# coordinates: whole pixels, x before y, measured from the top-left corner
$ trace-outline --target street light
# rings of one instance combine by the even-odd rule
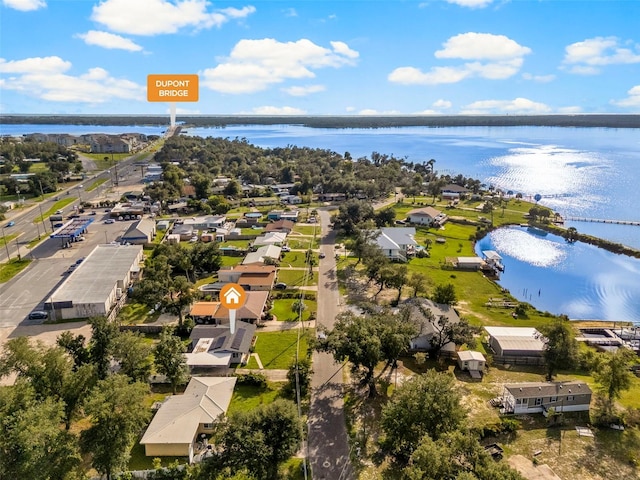
[[[42,210],[42,206],[41,203],[38,203],[40,213],[40,217],[43,225],[44,232],[45,234],[47,233],[46,226]],[[41,201],[44,201],[44,194],[42,184],[40,179],[38,177],[39,188],[40,186],[41,197]],[[40,235],[38,232],[39,237],[40,239]],[[37,221],[36,224],[37,226]]]

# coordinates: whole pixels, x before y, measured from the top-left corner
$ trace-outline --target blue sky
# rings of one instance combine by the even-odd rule
[[[314,115],[640,113],[640,1],[632,0],[541,0],[319,1],[256,0],[216,2],[194,0],[0,0],[0,112],[52,114],[165,114],[169,104],[146,102],[147,74],[199,74],[200,101],[177,103],[178,113]]]

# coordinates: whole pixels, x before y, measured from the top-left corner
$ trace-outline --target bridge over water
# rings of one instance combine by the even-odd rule
[[[612,224],[627,225],[636,226],[640,226],[640,221],[617,220],[613,219],[585,218],[587,217],[576,217],[568,216],[563,219],[567,221],[588,222],[601,223]]]

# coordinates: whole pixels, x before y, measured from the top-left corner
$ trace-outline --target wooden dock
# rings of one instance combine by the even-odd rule
[[[565,217],[564,220],[569,221],[586,222],[601,223],[612,224],[627,225],[636,226],[640,226],[640,221],[615,220],[609,219],[588,218],[584,217]]]

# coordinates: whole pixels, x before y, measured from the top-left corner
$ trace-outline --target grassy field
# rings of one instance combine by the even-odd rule
[[[23,270],[30,264],[31,260],[23,258],[21,260],[13,259],[0,265],[0,283],[4,283],[8,281]]]
[[[3,247],[8,244],[9,244],[15,239],[18,237],[18,233],[14,233],[7,235],[3,235],[0,239],[0,246]]]
[[[122,325],[130,325],[148,323],[154,322],[159,317],[159,313],[155,312],[149,315],[150,308],[145,305],[137,303],[126,303],[117,316]]]
[[[289,235],[287,239],[287,244],[290,248],[295,249],[301,249],[306,250],[310,248],[313,249],[319,249],[319,238],[305,237],[300,236],[296,237],[296,236]]]
[[[314,225],[302,225],[296,224],[293,229],[293,231],[298,233],[302,235],[313,236],[319,234],[319,227]]]
[[[245,412],[253,409],[261,405],[270,404],[279,397],[279,388],[274,384],[268,383],[266,388],[261,388],[256,386],[246,385],[236,385],[233,394],[227,413],[229,415],[238,412]],[[239,373],[243,373],[240,369]]]
[[[93,191],[94,190],[107,181],[107,179],[105,178],[103,179],[99,179],[94,182],[87,188],[86,189],[87,192]]]
[[[222,257],[221,255],[222,266],[225,267],[235,266],[240,264],[244,258],[245,257],[239,256],[229,256],[223,255]]]
[[[293,304],[298,300],[292,299],[277,299],[273,301],[273,306],[270,312],[280,321],[298,321],[298,312],[294,312],[292,309]],[[317,309],[317,305],[316,301],[310,300],[303,300],[306,307],[302,315],[304,321],[308,320],[312,313],[315,313]]]
[[[290,266],[291,267],[303,267],[307,266],[306,259],[306,252],[297,252],[290,252],[284,253],[280,262],[280,265],[284,267]],[[314,254],[314,258],[316,259],[316,266],[318,261],[317,255]]]
[[[60,210],[77,200],[75,196],[70,195],[66,197],[55,202],[47,211],[43,212],[42,216],[39,216],[34,219],[34,223],[41,222],[44,217],[45,221],[49,216],[54,215],[57,210]]]
[[[291,331],[267,332],[261,332],[257,333],[257,340],[254,352],[258,354],[265,369],[288,369],[291,364],[295,359],[298,333],[295,329]],[[299,354],[301,358],[306,355],[307,349],[307,334],[301,334],[300,341]],[[259,367],[253,356],[245,368],[255,369]]]
[[[286,283],[289,288],[294,287],[317,285],[318,281],[318,272],[314,271],[310,277],[309,273],[307,269],[301,270],[296,270],[278,269],[278,277],[277,281]]]

